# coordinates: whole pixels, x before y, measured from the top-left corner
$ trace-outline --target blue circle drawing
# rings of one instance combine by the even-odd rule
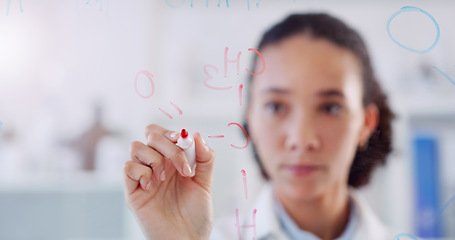
[[[411,6],[405,6],[395,13],[388,19],[387,24],[387,31],[389,36],[396,44],[405,49],[413,52],[420,53],[425,53],[429,51],[433,48],[434,48],[438,41],[439,40],[440,32],[439,26],[434,17],[427,12],[419,8]],[[404,45],[399,42],[391,35],[389,27],[391,22],[395,17],[404,12],[420,12],[426,15],[432,20],[435,25],[437,33],[436,37],[432,45],[428,48],[423,50],[419,50],[408,47]]]
[[[183,6],[186,1],[187,0],[183,0],[180,4],[176,5],[174,5],[170,3],[169,4],[169,0],[166,0],[167,5],[172,8],[179,8]]]

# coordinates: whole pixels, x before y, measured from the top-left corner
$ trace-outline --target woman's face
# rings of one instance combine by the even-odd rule
[[[371,106],[365,110],[361,102],[363,97],[361,65],[357,57],[350,51],[323,39],[315,39],[302,34],[290,37],[278,43],[266,46],[262,51],[267,67],[264,73],[254,78],[251,88],[251,100],[247,113],[247,120],[249,125],[250,137],[254,143],[262,163],[272,183],[278,191],[294,198],[303,198],[314,197],[337,186],[347,186],[349,172],[357,147],[367,141],[376,124],[375,119],[370,116],[377,116],[377,109]]]

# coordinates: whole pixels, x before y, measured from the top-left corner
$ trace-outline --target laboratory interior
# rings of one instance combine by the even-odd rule
[[[130,159],[130,144],[135,141],[146,142],[145,129],[151,123],[176,131],[186,128],[190,133],[198,132],[216,154],[213,189],[214,220],[240,212],[251,212],[251,207],[265,182],[255,161],[252,146],[243,130],[251,66],[262,34],[273,25],[293,13],[323,12],[336,17],[358,31],[366,43],[375,73],[396,116],[393,122],[393,149],[384,166],[378,167],[368,185],[359,189],[379,219],[397,235],[394,239],[455,239],[455,28],[455,1],[392,0],[326,0],[162,0],[148,1],[96,0],[44,1],[0,0],[0,240],[133,240],[145,238],[134,216],[125,203],[124,186],[124,163]]]

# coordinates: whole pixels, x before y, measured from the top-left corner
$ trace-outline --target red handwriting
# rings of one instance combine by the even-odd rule
[[[142,70],[137,73],[134,81],[135,89],[136,93],[142,98],[146,99],[150,98],[154,95],[155,89],[154,83],[152,77],[153,79],[153,75],[150,72],[146,70]],[[145,75],[149,81],[151,86],[151,93],[148,95],[144,95],[139,92],[138,87],[138,80],[141,75]],[[171,100],[170,104],[176,109],[180,116],[181,114],[182,116],[183,112],[180,107],[179,107],[174,103]],[[167,116],[168,118],[173,119],[173,116],[162,108],[158,108],[158,110]]]
[[[229,48],[227,47],[225,48],[224,57],[224,77],[227,78],[228,67],[228,63],[236,63],[236,75],[238,76],[240,73],[240,62],[241,52],[238,52],[236,60],[229,60],[228,57],[228,52]]]
[[[170,103],[178,112],[180,116],[181,114],[182,116],[183,112],[178,106],[171,102]],[[164,114],[171,119],[173,119],[172,115],[171,115],[167,112],[161,108],[158,108],[158,110],[162,112]]]
[[[217,86],[213,85],[213,79],[219,74],[219,70],[215,65],[207,64],[203,66],[203,70],[206,76],[203,82],[206,87],[210,89],[217,90],[228,90],[232,88],[232,85],[228,86]],[[224,78],[228,78],[229,64],[235,64],[235,75],[236,77],[240,75],[240,68],[241,58],[242,52],[239,51],[234,59],[230,59],[228,56],[229,51],[229,47],[226,47],[224,53]],[[253,52],[257,55],[261,62],[261,69],[257,72],[252,72],[247,68],[244,70],[249,74],[253,76],[257,76],[263,74],[266,69],[266,65],[265,60],[261,53],[257,50],[253,48],[249,48],[248,51]],[[239,101],[241,107],[242,105],[242,100],[241,95],[243,87],[243,84],[239,84]]]
[[[213,77],[208,71],[209,68],[211,68],[215,70],[217,72],[214,74],[218,74],[219,72],[219,71],[215,66],[208,64],[206,65],[204,65],[204,72],[207,76],[204,80],[204,85],[208,88],[216,90],[226,90],[232,88],[232,86],[224,87],[216,87],[209,84],[208,85],[208,80],[213,79]]]
[[[248,146],[249,142],[248,136],[245,130],[240,124],[233,122],[232,122],[228,124],[228,126],[233,125],[235,125],[239,127],[243,132],[246,138],[246,140],[247,140],[245,145],[241,147],[236,146],[232,144],[229,146],[231,146],[238,149],[244,149]]]
[[[141,97],[146,99],[152,97],[154,93],[155,88],[154,87],[153,79],[153,75],[149,72],[145,70],[141,70],[143,71],[138,72],[135,78],[135,90],[137,94]],[[145,75],[148,78],[152,88],[151,93],[148,95],[142,95],[139,91],[137,87],[138,79],[141,74]]]
[[[239,240],[243,239],[241,237],[241,232],[240,228],[253,228],[253,239],[257,238],[256,237],[256,217],[257,209],[254,209],[253,212],[252,221],[253,223],[249,225],[240,225],[239,219],[239,215],[237,207],[236,209],[236,222],[235,226],[237,229],[237,231],[239,239]]]
[[[265,60],[262,55],[259,51],[253,48],[249,48],[248,51],[254,51],[260,58],[262,63],[262,67],[261,71],[259,71],[258,73],[254,73],[250,72],[246,67],[246,71],[250,74],[254,76],[257,76],[263,74],[265,72],[266,66]]]
[[[246,200],[248,199],[247,183],[246,176],[246,171],[242,169],[241,171],[243,176],[244,191]]]
[[[161,108],[158,108],[161,112],[171,119],[173,119],[172,115],[171,115]]]
[[[242,105],[242,96],[243,84],[240,84],[239,87],[239,101],[241,107]]]
[[[234,122],[232,122],[228,124],[228,127],[232,125],[236,125],[237,126],[242,130],[246,138],[246,144],[243,146],[238,146],[231,144],[229,145],[237,149],[245,149],[249,144],[249,139],[245,129],[238,123]],[[226,136],[224,135],[211,135],[213,136],[208,136],[208,138],[223,138]]]
[[[174,106],[174,109],[175,107],[178,112],[180,116],[181,115],[183,114],[183,111],[176,105],[172,102],[169,103],[173,106]]]
[[[227,78],[228,72],[228,63],[235,63],[236,65],[236,75],[238,76],[240,73],[240,67],[241,53],[243,52],[238,52],[235,60],[232,60],[228,59],[228,55],[229,47],[225,47],[224,58],[224,78]],[[219,74],[219,69],[215,66],[210,64],[206,64],[205,66],[204,64],[204,72],[207,76],[204,80],[204,85],[209,88],[211,89],[220,90],[226,90],[232,88],[232,86],[228,87],[219,87],[213,86],[207,83],[207,81],[214,78],[214,76],[208,72],[209,67],[210,68],[214,70],[215,70],[215,74]],[[266,65],[265,60],[261,53],[257,50],[253,48],[249,48],[248,51],[251,51],[257,54],[261,61],[261,63],[262,67],[260,71],[256,73],[252,72],[246,68],[244,69],[251,75],[256,76],[260,75],[264,73],[266,69]]]
[[[208,136],[208,138],[223,138],[226,136],[222,135],[216,135],[212,136]]]
[[[253,228],[253,240],[256,238],[256,217],[257,209],[254,209],[253,212],[252,220],[252,224],[248,225],[240,225],[239,217],[239,213],[238,208],[235,209],[236,219],[236,223],[233,225],[237,228],[238,238],[240,240],[242,239],[241,234],[242,236],[240,228]],[[241,171],[243,178],[244,190],[245,194],[245,198],[248,199],[247,187],[246,172],[243,168]]]
[[[210,89],[217,90],[228,90],[232,88],[232,85],[228,86],[214,86],[211,80],[215,78],[218,73],[220,72],[216,66],[209,64],[204,64],[204,72],[206,76],[204,80],[204,86]],[[238,52],[235,59],[229,59],[228,55],[229,51],[229,47],[224,48],[224,78],[228,78],[229,67],[229,63],[235,64],[235,75],[238,76],[240,75],[240,60],[243,52]],[[261,61],[261,70],[257,72],[252,72],[246,68],[244,70],[253,76],[257,76],[263,74],[266,68],[264,57],[262,55],[259,51],[253,48],[249,48],[248,51],[253,52],[258,56]],[[242,96],[243,84],[239,84],[239,101],[241,107],[242,105]]]

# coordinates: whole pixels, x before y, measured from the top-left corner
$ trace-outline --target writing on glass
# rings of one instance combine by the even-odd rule
[[[455,81],[445,73],[441,70],[435,66],[432,67],[437,71],[448,80],[454,85],[455,85]]]
[[[98,6],[99,4],[99,11],[101,12],[103,11],[103,7],[104,5],[106,10],[106,15],[108,15],[109,11],[109,1],[111,0],[95,0],[95,1],[88,0],[84,3],[87,5],[91,5]],[[103,3],[104,1],[106,2],[103,6]]]
[[[240,124],[235,122],[230,122],[232,123],[228,123],[228,127],[232,125],[234,125],[240,128],[244,134],[245,138],[246,138],[246,142],[243,146],[239,146],[232,144],[229,145],[232,147],[238,149],[246,149],[249,144],[249,139],[246,131]],[[211,135],[213,136],[208,136],[208,138],[223,138],[226,136],[222,135]]]
[[[436,221],[438,217],[440,217],[443,213],[451,204],[455,202],[455,193],[441,208],[436,214],[429,217],[423,222],[427,222],[426,223],[433,221]],[[395,235],[393,239],[394,240],[400,240],[400,237],[404,237],[413,239],[414,240],[418,240],[416,237],[410,234],[406,233],[400,233],[396,235]]]
[[[189,7],[193,8],[194,4],[194,0],[165,0],[167,5],[172,8],[179,8],[183,7],[189,3]],[[244,3],[249,11],[254,7],[259,8],[262,2],[262,0],[244,0]],[[229,8],[230,6],[230,1],[228,0],[222,0],[224,1],[218,0],[213,0],[211,1],[210,2],[211,4],[215,3],[218,8],[224,7]],[[209,1],[210,0],[205,0],[205,8],[209,8]],[[292,1],[295,3],[295,0]],[[204,1],[200,1],[198,2],[202,2]]]
[[[228,90],[234,87],[232,85],[222,86],[218,86],[214,83],[215,77],[219,77],[219,73],[220,73],[219,69],[215,66],[211,64],[204,64],[203,70],[206,76],[203,82],[204,86],[212,90]],[[229,59],[228,57],[229,51],[229,47],[225,47],[224,56],[223,77],[221,78],[228,79],[228,74],[229,64],[235,64],[235,75],[238,77],[240,74],[240,65],[242,52],[238,52],[235,59]],[[253,48],[249,48],[248,51],[255,53],[261,62],[261,69],[256,72],[252,72],[247,68],[244,70],[249,74],[253,76],[257,76],[263,74],[266,69],[266,64],[264,59],[261,53],[257,50]],[[239,103],[241,107],[242,103],[243,84],[239,84],[238,89],[238,93]]]
[[[255,5],[256,5],[256,8],[259,8],[261,1],[262,0],[258,0]],[[250,0],[247,0],[248,11],[250,11],[251,10],[250,5]],[[252,2],[254,2],[253,0]]]
[[[235,221],[234,227],[236,228],[238,236],[238,239],[240,240],[242,239],[241,228],[252,228],[253,234],[253,239],[257,238],[256,237],[256,219],[257,209],[253,209],[252,218],[252,224],[246,225],[240,225],[239,215],[239,211],[237,207],[235,210],[236,223]],[[243,168],[241,171],[243,177],[243,181],[245,196],[246,200],[248,195],[247,190],[246,172]]]
[[[180,116],[181,115],[183,114],[183,111],[176,105],[172,102],[169,103],[176,109]],[[160,112],[161,112],[167,116],[168,118],[173,119],[173,116],[161,108],[158,108]]]
[[[11,5],[11,1],[13,0],[7,0],[6,14],[8,17]],[[23,11],[22,4],[22,0],[18,0],[20,12],[22,13]]]
[[[246,225],[240,225],[239,216],[239,212],[237,207],[235,210],[236,219],[236,223],[233,225],[236,227],[238,235],[238,239],[240,240],[242,239],[241,234],[241,228],[252,228],[253,230],[253,239],[257,238],[256,237],[256,217],[257,209],[253,209],[252,218],[252,224]]]
[[[241,172],[243,176],[244,192],[246,201],[248,198],[247,183],[246,175],[246,171],[243,169],[242,168]]]
[[[387,31],[389,36],[392,40],[394,42],[399,46],[405,49],[416,53],[423,54],[427,53],[435,47],[438,42],[440,35],[440,30],[439,25],[433,16],[424,10],[420,8],[411,6],[405,6],[395,13],[388,19],[387,24]],[[421,13],[425,15],[434,23],[436,30],[436,34],[435,38],[433,42],[430,46],[425,49],[420,49],[422,50],[412,48],[405,45],[399,42],[394,38],[390,32],[390,25],[393,19],[404,12],[417,12]],[[425,222],[435,221],[435,218],[439,217],[443,212],[451,203],[455,201],[455,195],[450,198],[438,212],[436,216],[428,218]],[[404,238],[409,239],[417,240],[416,236],[406,233],[400,233],[394,236],[393,240],[399,240]],[[437,67],[433,65],[433,68],[448,80],[455,86],[455,81],[451,78],[445,73]]]
[[[223,138],[226,136],[222,135],[215,135],[211,136],[208,136],[208,138]]]
[[[165,0],[166,3],[169,7],[174,8],[181,8],[189,5],[192,9],[195,5],[194,4],[194,0]],[[229,9],[231,5],[229,0],[204,0],[200,0],[196,2],[200,2],[204,3],[205,1],[205,8],[209,8],[209,3],[210,1],[210,6],[215,6],[219,8],[224,7]],[[257,9],[261,6],[263,1],[261,0],[245,0],[241,1],[231,1],[237,4],[240,3],[247,7],[248,11],[249,11],[256,8]],[[297,0],[291,0],[294,4]],[[196,5],[196,7],[200,6],[201,5]]]
[[[441,208],[436,214],[431,217],[431,216],[424,222],[429,222],[434,221],[438,218],[437,217],[441,216],[443,213],[448,207],[449,206],[454,202],[455,202],[455,193]]]
[[[155,87],[153,79],[154,76],[149,71],[145,70],[140,70],[136,75],[134,82],[134,87],[136,92],[138,96],[142,98],[147,99],[151,98],[153,96],[155,92]],[[149,93],[142,93],[139,90],[138,86],[138,82],[141,76],[145,76],[147,80],[150,85],[151,89]],[[174,103],[170,100],[170,105],[177,111],[179,115],[183,115],[183,112],[180,107],[179,107]],[[170,113],[163,109],[163,108],[159,107],[158,110],[170,119],[173,119],[173,117]]]
[[[388,19],[387,24],[387,31],[389,36],[392,40],[394,42],[399,46],[407,50],[418,53],[425,53],[429,51],[435,47],[438,42],[440,34],[440,30],[439,26],[434,17],[427,12],[420,8],[415,7],[411,6],[405,6],[395,13]],[[434,24],[436,29],[436,34],[435,38],[433,42],[430,46],[425,49],[420,49],[422,50],[412,48],[405,45],[397,41],[393,36],[390,31],[390,25],[394,18],[401,14],[406,12],[418,12],[428,16]]]
[[[392,41],[398,45],[399,46],[407,50],[417,53],[423,54],[428,52],[434,48],[437,44],[439,40],[440,36],[440,30],[439,25],[434,17],[426,11],[420,8],[411,6],[405,6],[400,9],[400,10],[396,12],[388,19],[387,24],[387,30],[388,34]],[[401,14],[407,12],[416,12],[421,13],[425,15],[432,21],[435,26],[436,31],[436,35],[434,40],[432,44],[428,47],[424,49],[418,50],[420,49],[415,49],[407,46],[402,43],[398,42],[393,36],[390,31],[390,25],[394,18]],[[451,78],[445,73],[437,67],[433,65],[433,68],[445,78],[450,81],[453,85],[455,85],[455,81]]]

